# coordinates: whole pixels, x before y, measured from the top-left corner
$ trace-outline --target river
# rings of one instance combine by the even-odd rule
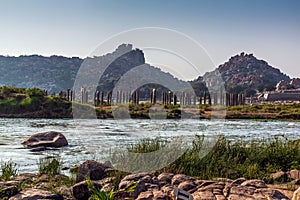
[[[81,163],[88,159],[95,159],[99,161],[104,161],[109,160],[110,154],[116,149],[125,151],[129,144],[133,144],[144,138],[154,138],[158,137],[166,140],[170,140],[175,137],[187,138],[187,142],[192,141],[195,135],[205,135],[209,136],[214,135],[223,135],[232,140],[237,140],[241,139],[245,140],[265,138],[269,138],[278,135],[283,135],[288,138],[295,139],[300,138],[300,122],[270,121],[232,120],[231,121],[209,120],[143,120],[134,119],[124,120],[84,120],[62,119],[18,119],[0,118],[0,159],[1,163],[11,160],[16,163],[20,172],[37,172],[39,159],[49,155],[58,155],[63,162],[63,166],[68,168]],[[44,132],[47,131],[58,131],[64,133],[70,145],[61,149],[42,152],[32,152],[21,145],[22,141],[34,133]]]

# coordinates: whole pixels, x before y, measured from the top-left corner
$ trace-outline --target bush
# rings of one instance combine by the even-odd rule
[[[1,179],[5,181],[7,181],[11,180],[11,178],[17,175],[17,167],[16,163],[15,163],[11,161],[7,161],[9,162],[4,162],[3,166],[2,164],[1,166],[2,174]]]
[[[46,92],[45,91],[38,88],[31,88],[26,90],[26,95],[30,97],[42,97],[46,96]]]
[[[95,200],[114,200],[115,198],[115,194],[113,188],[110,192],[106,192],[95,187],[94,186],[93,182],[88,178],[86,181],[86,182],[88,186],[88,188],[91,194],[91,197],[88,199]]]
[[[42,174],[55,175],[60,174],[62,163],[59,159],[54,157],[48,156],[44,158],[42,158],[40,159],[38,164],[39,168],[38,174]]]

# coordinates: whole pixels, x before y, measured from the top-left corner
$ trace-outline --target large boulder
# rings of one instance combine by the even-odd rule
[[[299,200],[300,198],[300,186],[294,193],[292,199],[293,200]]]
[[[81,182],[80,182],[76,184],[72,187],[72,191],[73,195],[75,198],[75,199],[80,200],[88,199],[90,196],[90,194],[88,186],[86,182],[87,181],[83,181]]]
[[[47,132],[39,133],[35,134],[29,137],[23,142],[21,143],[27,148],[44,150],[48,147],[57,148],[65,146],[69,145],[68,144],[68,142],[64,135],[61,133],[53,131],[49,131],[51,132]]]
[[[74,198],[78,200],[84,200],[89,199],[89,198],[91,194],[89,189],[90,189],[87,183],[87,181],[82,181],[80,182],[75,184],[72,188],[72,193]],[[111,178],[108,178],[104,179],[95,181],[91,181],[92,185],[92,188],[104,191],[109,192],[113,189],[113,185],[110,183],[112,180]]]
[[[88,178],[90,178],[92,180],[100,180],[104,178],[105,178],[107,169],[111,168],[105,164],[92,160],[87,160],[78,167],[78,171],[77,175],[76,180],[77,183],[83,181],[84,181]]]

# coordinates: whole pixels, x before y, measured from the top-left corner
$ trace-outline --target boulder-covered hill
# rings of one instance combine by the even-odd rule
[[[78,70],[80,66],[83,61],[81,58],[75,57],[69,58],[61,56],[53,56],[47,57],[36,55],[31,55],[29,56],[21,56],[17,57],[5,56],[0,56],[0,70],[1,76],[0,81],[0,85],[6,85],[19,87],[30,88],[36,87],[47,90],[51,92],[58,92],[72,87]]]
[[[79,68],[84,66],[86,70],[81,75],[84,79],[82,86],[87,87],[94,78],[99,79],[98,85],[98,89],[105,92],[111,91],[120,78],[129,71],[138,66],[144,66],[147,70],[138,72],[139,76],[142,77],[150,74],[152,76],[157,78],[175,80],[184,86],[186,82],[178,80],[168,73],[164,72],[157,68],[145,63],[145,59],[143,51],[138,49],[133,49],[132,44],[122,44],[114,51],[101,56],[88,57],[84,59],[76,57],[69,58],[61,56],[55,56],[46,57],[37,55],[13,57],[9,56],[0,56],[0,71],[1,75],[0,80],[0,86],[3,85],[14,86],[24,88],[40,88],[48,91],[57,93],[60,91],[65,91],[69,88],[73,87]],[[159,87],[159,86],[150,84],[148,87],[141,88],[141,92],[145,95],[149,95],[150,88]],[[104,66],[108,66],[101,77],[96,77]]]
[[[192,82],[193,85],[200,85],[201,81],[205,80],[207,84],[208,82],[215,83],[214,77],[217,72],[219,72],[225,84],[226,91],[232,93],[244,93],[248,96],[254,95],[256,92],[260,92],[264,90],[274,90],[277,83],[282,80],[290,81],[290,77],[285,74],[283,74],[280,70],[269,65],[266,61],[257,59],[253,54],[249,54],[241,53],[240,55],[236,55],[232,57],[226,62],[213,71],[205,73],[203,77],[200,77]]]

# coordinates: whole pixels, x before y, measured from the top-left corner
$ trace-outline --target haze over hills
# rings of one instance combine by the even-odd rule
[[[45,57],[36,55],[28,56],[11,57],[5,56],[0,56],[0,70],[1,76],[0,81],[0,85],[13,85],[17,87],[22,87],[29,88],[36,87],[45,89],[51,92],[57,92],[73,87],[76,75],[82,63],[86,65],[90,64],[92,67],[88,69],[97,73],[97,65],[109,65],[99,78],[98,89],[105,91],[109,91],[113,89],[120,78],[127,72],[138,66],[143,66],[149,68],[157,77],[177,80],[184,88],[186,83],[175,78],[170,74],[164,72],[157,68],[145,63],[144,52],[138,49],[133,49],[131,45],[122,44],[115,51],[102,56],[83,59],[76,57],[69,58],[60,56],[55,56]],[[201,94],[201,90],[205,90],[204,80],[211,83],[215,82],[214,75],[219,72],[225,83],[225,87],[228,92],[237,93],[245,93],[249,96],[254,94],[259,91],[268,90],[273,90],[278,82],[282,80],[290,81],[290,77],[284,74],[278,69],[271,66],[265,61],[259,60],[251,54],[240,53],[242,54],[231,57],[228,62],[221,65],[213,71],[205,73],[203,77],[199,77],[195,80],[189,82],[195,90],[197,94]],[[146,72],[141,71],[138,73],[147,75]],[[144,90],[145,94],[148,93],[148,90]]]

